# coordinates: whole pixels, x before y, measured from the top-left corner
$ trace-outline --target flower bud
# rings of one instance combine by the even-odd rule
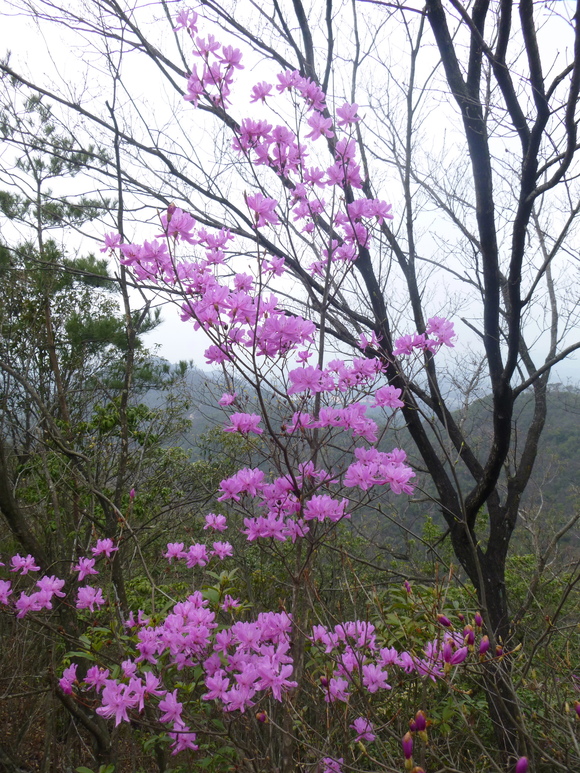
[[[467,646],[473,646],[475,639],[475,634],[472,625],[466,625],[463,630],[464,642]]]
[[[256,712],[255,716],[258,721],[262,723],[266,723],[268,718],[267,717],[267,713],[263,710]]]
[[[413,740],[410,732],[407,732],[402,740],[402,749],[406,760],[412,759],[413,749]]]
[[[578,717],[579,719],[580,717],[580,703],[579,701],[575,701],[575,710]]]
[[[483,636],[480,642],[479,648],[479,652],[480,656],[482,656],[486,653],[488,652],[490,645],[489,639],[487,635]]]
[[[133,500],[135,497],[135,490],[136,489],[132,488],[129,493],[130,500]]]
[[[476,627],[481,628],[483,627],[483,619],[480,613],[476,612],[474,618],[474,623]]]
[[[420,732],[425,730],[427,725],[426,714],[421,710],[416,712],[414,723],[415,721],[416,729],[419,733]]]
[[[528,769],[528,761],[527,757],[523,756],[524,757],[520,757],[515,767],[515,773],[527,773]]]
[[[447,627],[452,627],[452,624],[448,617],[442,614],[438,614],[437,616],[437,620],[442,626]]]
[[[325,688],[328,687],[329,683],[329,679],[325,676],[321,676],[320,678],[320,682],[321,686]]]
[[[458,614],[458,618],[462,624],[465,620],[465,616],[462,614]]]

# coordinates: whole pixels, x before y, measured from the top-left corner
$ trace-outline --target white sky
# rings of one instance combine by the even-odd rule
[[[88,55],[88,48],[78,48],[79,39],[76,33],[60,29],[54,26],[39,28],[27,18],[15,14],[12,3],[8,0],[0,0],[0,55],[8,49],[12,52],[11,65],[21,73],[30,72],[33,81],[38,79],[38,73],[46,74],[56,71],[62,80],[72,85],[83,81],[90,71],[89,65],[95,62]],[[173,362],[183,359],[191,359],[199,366],[204,366],[203,351],[208,344],[202,332],[195,333],[190,325],[186,325],[181,322],[175,309],[169,308],[164,312],[164,324],[148,336],[146,342],[151,347],[158,346],[158,353]],[[559,368],[554,380],[575,381],[580,378],[580,368],[577,361],[571,360]],[[127,63],[130,70],[125,74],[135,84],[140,83],[151,93],[151,83],[148,79],[144,85],[141,71],[137,68],[131,76],[131,63]],[[81,249],[95,251],[99,249],[87,239],[76,237],[72,240],[68,237],[70,243]],[[250,67],[243,76],[250,85],[261,79]],[[555,23],[552,38],[555,56],[560,42],[560,34]],[[151,238],[152,233],[143,233],[142,238]],[[569,5],[569,0],[561,0],[562,4]],[[393,201],[395,212],[397,202]],[[111,226],[103,230],[111,230]]]

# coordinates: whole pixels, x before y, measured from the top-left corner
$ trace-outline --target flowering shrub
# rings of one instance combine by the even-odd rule
[[[131,614],[125,622],[124,650],[126,657],[122,662],[87,666],[74,662],[64,669],[58,685],[64,693],[84,703],[95,705],[97,714],[118,724],[135,720],[147,710],[166,731],[173,754],[196,750],[211,726],[201,705],[213,706],[209,716],[227,716],[230,723],[242,722],[251,710],[258,724],[275,722],[277,702],[284,711],[300,711],[297,700],[320,702],[342,726],[347,717],[352,753],[360,757],[356,744],[376,744],[388,749],[388,739],[380,739],[380,731],[392,723],[384,709],[386,694],[392,706],[400,705],[401,697],[389,695],[393,690],[405,695],[416,683],[423,683],[422,691],[454,678],[455,667],[464,663],[473,667],[489,657],[480,614],[473,617],[473,624],[456,629],[447,616],[431,612],[421,636],[408,651],[387,644],[389,629],[361,619],[329,626],[313,624],[304,639],[307,654],[306,681],[299,691],[295,659],[297,632],[291,613],[283,611],[237,616],[245,608],[228,593],[227,583],[216,592],[206,586],[173,605],[166,613],[152,617]],[[21,591],[19,599],[11,603],[13,581],[1,580],[1,604],[21,617],[51,609],[54,599],[64,599],[78,608],[103,615],[112,599],[104,600],[101,587],[81,586],[65,595],[62,591],[64,580],[45,576],[36,582],[37,592]],[[214,542],[214,550],[198,542],[186,550],[183,543],[168,543],[165,556],[169,563],[176,560],[192,567],[191,556],[203,555],[205,562],[228,559],[231,549],[223,555],[220,546],[229,544]],[[419,709],[402,743],[405,760],[412,760],[413,737],[427,741],[425,713]],[[338,742],[331,732],[326,743],[316,743],[305,757],[312,760],[313,749],[319,748],[320,764],[331,770],[342,770],[343,757],[324,757],[328,742]],[[85,637],[84,644],[89,661],[101,660],[100,649]],[[91,561],[92,574],[100,576],[110,557],[98,548],[105,565],[97,572],[93,559],[79,559],[79,566]],[[31,560],[19,568],[20,582],[27,582]],[[413,602],[413,588],[401,589],[411,608],[422,606]],[[224,528],[220,516],[211,513],[209,523]],[[111,554],[117,547],[111,542],[107,545]]]

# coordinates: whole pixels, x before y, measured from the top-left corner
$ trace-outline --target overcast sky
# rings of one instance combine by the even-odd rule
[[[75,82],[91,62],[86,49],[78,48],[79,39],[74,33],[53,27],[40,28],[27,18],[16,14],[12,3],[7,0],[0,0],[0,8],[3,18],[0,27],[0,52],[12,51],[12,65],[17,71],[30,73],[35,81],[39,73],[57,72],[64,82]],[[164,322],[162,326],[147,336],[147,343],[151,346],[157,345],[159,354],[173,362],[183,359],[193,359],[198,366],[204,366],[203,353],[207,343],[202,333],[195,333],[190,325],[185,325],[179,320],[178,311],[172,307],[163,312]],[[580,368],[577,359],[573,359],[561,365],[553,380],[580,381]],[[74,243],[76,249],[99,249],[94,241],[68,236],[69,243]],[[556,52],[559,42],[559,33],[555,25],[553,37],[553,45]],[[132,76],[130,72],[125,77],[135,77],[135,83],[139,82],[140,74],[137,70]],[[244,73],[254,84],[257,79],[255,73]],[[5,225],[2,235],[6,239],[7,233]],[[151,234],[144,234],[142,238],[151,238]],[[151,91],[151,83],[146,84]],[[396,212],[396,200],[393,204]]]

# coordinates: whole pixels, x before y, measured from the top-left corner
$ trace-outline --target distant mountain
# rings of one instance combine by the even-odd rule
[[[522,503],[523,508],[534,514],[542,513],[551,517],[563,518],[579,506],[580,478],[580,390],[555,385],[548,393],[548,415],[531,480]],[[198,440],[203,433],[224,423],[224,415],[218,403],[225,388],[221,374],[192,369],[187,374],[186,389],[189,405],[187,416],[192,425],[178,439],[178,444],[190,450],[195,458],[199,453]],[[478,456],[483,462],[490,443],[490,402],[488,397],[475,401],[464,413],[456,412],[455,417],[462,426]],[[523,440],[532,417],[533,405],[532,395],[523,394],[516,404],[514,423]],[[384,451],[396,446],[406,449],[411,459],[416,456],[411,439],[404,426],[387,432],[383,441]],[[423,514],[428,511],[435,513],[437,508],[423,502],[419,508],[412,506],[411,511]],[[470,480],[467,471],[457,464],[456,475],[467,484]],[[162,393],[156,395],[153,390],[148,394],[146,402],[152,404],[164,397]],[[241,386],[237,391],[251,401],[247,388]],[[380,421],[380,413],[369,411],[375,420]],[[457,454],[449,447],[449,457],[455,459]],[[521,442],[516,451],[521,452]]]

